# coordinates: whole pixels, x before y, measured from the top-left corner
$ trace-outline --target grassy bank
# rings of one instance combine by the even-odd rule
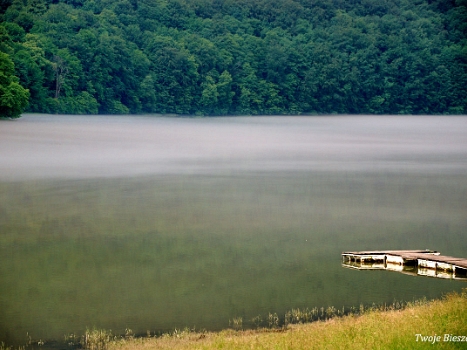
[[[142,338],[129,338],[110,341],[106,346],[108,350],[185,349],[342,349],[429,349],[433,348],[452,349],[466,349],[467,343],[467,288],[462,293],[451,294],[440,300],[436,300],[422,304],[416,303],[402,310],[383,311],[379,310],[369,311],[360,316],[350,315],[307,324],[292,325],[279,329],[263,329],[243,331],[227,330],[216,333],[204,333],[184,331],[156,338],[152,337]],[[464,335],[464,339],[455,337]],[[438,338],[428,338],[436,335]],[[91,343],[88,348],[93,348]]]

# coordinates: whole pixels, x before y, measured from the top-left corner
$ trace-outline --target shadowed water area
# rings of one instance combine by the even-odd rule
[[[105,328],[122,335],[128,327],[136,333],[167,331],[182,327],[216,330],[228,327],[231,319],[242,316],[245,327],[252,326],[251,318],[276,311],[280,316],[293,308],[347,307],[438,297],[466,286],[465,282],[404,275],[396,272],[351,270],[341,267],[342,250],[435,249],[446,255],[467,257],[467,117],[338,116],[318,117],[251,117],[195,119],[142,116],[70,116],[26,115],[17,121],[0,121],[0,340],[10,344],[25,344],[28,334],[35,340],[63,340],[66,334],[82,334],[87,327]]]

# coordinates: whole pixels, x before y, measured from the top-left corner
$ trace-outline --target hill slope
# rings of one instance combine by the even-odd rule
[[[213,115],[238,114],[361,113],[388,114],[467,114],[467,0],[222,0],[2,0],[0,4],[0,50],[9,55],[15,64],[15,72],[22,86],[30,91],[29,112],[84,113],[171,113]]]

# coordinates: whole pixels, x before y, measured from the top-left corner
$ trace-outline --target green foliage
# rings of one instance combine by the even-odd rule
[[[79,94],[79,95],[71,97],[63,97],[58,99],[52,98],[47,99],[48,108],[51,112],[63,114],[97,114],[99,106],[95,98],[91,96],[88,92],[84,91]],[[115,108],[111,111],[115,114],[124,114],[129,112],[127,108],[121,104],[113,107]]]
[[[0,51],[7,53],[15,64],[15,73],[21,85],[30,91],[29,111],[71,113],[171,113],[212,115],[245,114],[356,113],[391,114],[460,114],[467,112],[467,4],[465,0],[447,1],[434,0],[406,1],[357,0],[351,1],[329,0],[248,0],[225,1],[203,0],[115,0],[5,0],[1,2]]]
[[[18,79],[14,75],[14,65],[10,58],[7,54],[0,52],[0,117],[5,118],[18,118],[28,103],[29,91],[25,89],[18,83]]]

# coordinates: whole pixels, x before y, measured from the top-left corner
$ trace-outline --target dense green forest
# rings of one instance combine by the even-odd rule
[[[251,114],[354,113],[389,114],[467,114],[467,0],[0,0],[0,113],[7,117],[18,116],[21,110],[51,113],[168,113],[204,115]]]

